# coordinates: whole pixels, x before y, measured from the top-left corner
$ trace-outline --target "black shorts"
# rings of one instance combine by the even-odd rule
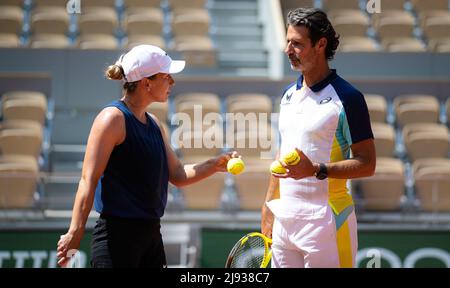
[[[166,260],[162,237],[160,231],[160,219],[150,220],[130,219],[106,216],[100,216],[93,231],[91,246],[91,266],[94,268],[161,268],[166,267]]]

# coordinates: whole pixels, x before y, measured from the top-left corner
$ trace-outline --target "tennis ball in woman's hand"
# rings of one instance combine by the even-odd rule
[[[296,150],[294,150],[288,153],[283,156],[282,161],[288,165],[295,165],[300,162],[300,157]]]
[[[232,174],[236,175],[241,173],[245,168],[245,165],[242,159],[240,158],[233,158],[229,160],[227,164],[227,171]]]
[[[271,172],[275,174],[285,174],[287,172],[286,170],[281,164],[278,160],[271,162],[270,168]]]

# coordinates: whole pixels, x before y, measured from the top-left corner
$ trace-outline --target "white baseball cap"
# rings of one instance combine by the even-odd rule
[[[165,73],[172,74],[181,72],[185,66],[185,61],[177,60],[172,60],[165,51],[158,47],[151,45],[140,45],[133,48],[127,53],[121,57],[117,64],[121,65],[124,71],[125,77],[127,82],[134,82],[159,73]]]

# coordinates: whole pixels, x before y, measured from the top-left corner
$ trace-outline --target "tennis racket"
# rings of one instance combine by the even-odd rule
[[[272,253],[270,247],[272,243],[271,239],[258,232],[253,232],[246,235],[239,240],[234,246],[230,252],[226,261],[225,268],[266,268],[271,260]]]

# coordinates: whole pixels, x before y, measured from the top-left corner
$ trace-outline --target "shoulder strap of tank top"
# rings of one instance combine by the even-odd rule
[[[116,100],[106,105],[104,108],[109,107],[115,107],[122,111],[125,116],[132,116],[132,113],[128,108],[124,102],[120,100]]]

